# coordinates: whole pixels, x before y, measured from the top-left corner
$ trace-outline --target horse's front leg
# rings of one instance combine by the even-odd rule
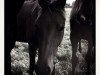
[[[7,47],[4,49],[6,50],[5,53],[5,75],[9,75],[7,74],[12,75],[11,70],[11,58],[10,53],[11,49],[7,49]]]
[[[30,61],[29,70],[29,74],[32,75],[33,75],[33,72],[35,68],[35,58],[37,46],[33,43],[29,43],[29,51]]]
[[[72,75],[75,75],[75,70],[78,60],[77,56],[76,55],[77,49],[78,39],[75,35],[74,37],[71,33],[71,38],[70,36],[72,47]]]
[[[5,39],[5,75],[9,75],[7,74],[12,75],[13,75],[13,72],[11,72],[11,57],[10,53],[15,44],[15,41],[12,39],[11,41],[7,36],[5,37],[9,39]]]
[[[82,49],[80,48],[82,48],[81,45],[81,39],[79,42],[79,48],[78,49],[81,54]]]

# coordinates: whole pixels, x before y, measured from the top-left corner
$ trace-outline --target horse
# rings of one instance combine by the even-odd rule
[[[8,16],[7,21],[9,18],[10,17],[10,21],[11,23],[6,23],[9,25],[5,28],[9,28],[12,23],[12,21],[15,20],[17,21],[16,24],[14,22],[12,27],[9,32],[6,30],[5,48],[7,53],[6,54],[6,63],[9,68],[10,68],[11,60],[10,53],[11,50],[14,46],[15,41],[28,42],[29,46],[29,52],[30,60],[29,73],[30,75],[34,75],[33,74],[34,69],[37,75],[55,75],[55,70],[54,61],[54,55],[56,54],[57,50],[57,48],[60,44],[62,40],[64,34],[65,18],[65,12],[64,8],[66,1],[67,0],[26,0],[28,1],[24,1],[24,5],[23,3],[18,13],[16,14],[14,14],[14,16],[17,15],[17,17],[11,17],[8,14],[7,18]],[[38,60],[36,64],[35,65],[35,60],[36,50],[38,50]],[[9,10],[12,12],[10,14],[11,14],[15,11],[13,10]],[[10,69],[8,70],[10,73]]]
[[[86,75],[92,75],[91,70],[93,73],[93,75],[95,75],[95,1],[93,0],[76,0],[71,12],[70,19],[70,28],[71,32],[70,34],[70,38],[72,46],[72,75],[77,75],[75,72],[75,70],[77,63],[78,60],[76,54],[77,48],[78,46],[76,45],[79,45],[79,51],[81,54],[81,39],[84,39],[88,41],[88,51],[85,57],[85,58],[87,65],[87,70]],[[91,69],[92,64],[93,66]]]

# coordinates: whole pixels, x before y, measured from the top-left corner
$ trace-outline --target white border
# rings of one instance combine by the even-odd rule
[[[100,75],[100,0],[95,0],[96,2],[96,75]],[[4,0],[0,0],[0,75],[4,75]]]
[[[95,0],[96,2],[96,75],[100,75],[100,0]]]
[[[0,0],[0,75],[4,75],[4,0]]]

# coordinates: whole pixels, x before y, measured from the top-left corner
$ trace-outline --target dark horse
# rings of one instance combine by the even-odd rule
[[[28,42],[29,46],[30,64],[30,68],[29,66],[30,72],[29,70],[30,75],[33,75],[34,68],[37,75],[54,75],[54,68],[55,70],[53,59],[55,54],[57,50],[58,45],[61,43],[63,37],[64,31],[65,19],[64,12],[65,14],[64,8],[66,1],[67,0],[28,0],[24,2],[24,0],[8,0],[10,1],[5,1],[6,5],[5,16],[5,56],[6,54],[5,61],[5,74],[11,73],[11,61],[10,52],[11,50],[14,46],[15,41],[18,40],[16,41]],[[38,58],[38,60],[36,66],[35,65],[35,58],[36,52],[37,48],[39,53]]]
[[[71,29],[70,27],[71,32],[70,36],[72,47],[72,75],[78,75],[75,73],[75,69],[77,64],[78,59],[77,61],[77,58],[76,54],[78,42],[79,42],[79,50],[81,53],[81,44],[80,46],[81,42],[80,43],[81,39],[84,39],[88,41],[88,51],[86,55],[85,59],[87,63],[87,70],[86,75],[92,75],[91,72],[92,70],[93,74],[94,75],[95,75],[95,71],[94,73],[95,69],[95,0],[76,0],[71,12],[70,19],[70,25]]]

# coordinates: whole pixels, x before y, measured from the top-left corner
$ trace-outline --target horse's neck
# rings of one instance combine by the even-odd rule
[[[88,1],[90,0],[84,1],[86,0],[76,0],[72,11],[71,14],[72,19],[74,17],[75,17],[83,15],[86,17],[90,17],[92,13],[93,7],[92,0]]]

